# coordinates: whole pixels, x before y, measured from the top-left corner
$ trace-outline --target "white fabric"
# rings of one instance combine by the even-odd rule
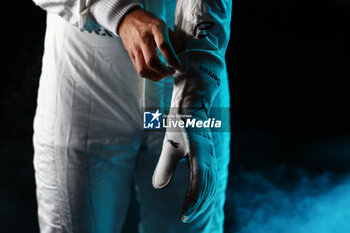
[[[91,6],[90,11],[92,15],[98,24],[102,25],[113,33],[117,34],[118,28],[125,14],[131,10],[136,7],[141,7],[140,3],[136,1],[126,0],[121,0],[117,1],[113,0],[96,0]]]
[[[205,0],[201,1],[191,0],[178,0],[175,15],[175,37],[180,38],[185,38],[184,45],[185,50],[179,54],[182,66],[174,76],[174,85],[170,116],[191,115],[195,118],[203,121],[207,120],[214,99],[218,92],[225,92],[225,87],[221,86],[221,78],[225,76],[225,53],[230,33],[230,25],[231,3],[222,1]],[[203,213],[214,199],[217,186],[217,167],[213,141],[210,130],[204,132],[200,129],[188,129],[179,127],[175,133],[173,129],[167,131],[163,144],[163,149],[153,176],[153,184],[155,188],[163,188],[168,185],[179,160],[184,156],[188,159],[190,171],[190,181],[188,191],[183,209],[183,222],[190,222]],[[203,22],[203,27],[197,27]],[[174,120],[180,120],[179,116]],[[204,26],[206,30],[201,30]]]
[[[87,23],[89,17],[92,17],[89,13],[89,9],[91,2],[91,0],[33,0],[35,4],[39,6],[48,12],[59,15],[60,16],[73,25],[83,28]]]
[[[80,28],[91,29],[97,29],[102,26],[117,36],[117,30],[125,14],[136,7],[142,7],[156,14],[157,16],[165,21],[170,21],[164,17],[166,16],[164,9],[168,8],[174,5],[172,0],[168,1],[134,0],[33,0],[35,4],[48,12],[59,15],[71,24]],[[173,21],[169,24],[173,25]]]
[[[147,133],[143,131],[142,119],[144,107],[154,107],[165,108],[170,106],[173,84],[172,77],[157,83],[143,79],[138,76],[120,39],[104,28],[86,29],[78,23],[81,12],[85,12],[89,4],[85,3],[80,12],[81,1],[40,1],[41,6],[48,10],[46,38],[42,72],[38,95],[38,103],[34,123],[34,163],[37,188],[38,210],[41,232],[108,233],[120,232],[126,215],[132,182],[136,176],[137,192],[141,210],[140,232],[223,232],[223,209],[229,157],[229,134],[213,134],[215,150],[221,153],[217,156],[219,189],[215,195],[215,201],[211,203],[206,212],[189,224],[181,224],[181,208],[188,180],[188,167],[181,161],[172,182],[167,189],[161,191],[152,189],[152,171],[160,154],[164,133]],[[149,1],[140,1],[145,10],[149,10],[166,21],[171,27],[174,21],[174,11],[175,1]],[[228,81],[226,73],[222,78],[221,87],[222,91],[217,93],[212,106],[229,107]]]

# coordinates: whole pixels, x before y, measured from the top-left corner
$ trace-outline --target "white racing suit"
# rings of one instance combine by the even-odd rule
[[[35,0],[36,4],[48,11],[43,65],[38,94],[37,108],[34,123],[34,162],[37,192],[39,224],[42,233],[64,232],[85,233],[115,233],[121,231],[126,216],[132,184],[135,184],[137,198],[140,204],[140,220],[139,230],[144,233],[169,232],[204,232],[217,233],[223,232],[225,192],[227,182],[230,151],[230,132],[213,132],[212,136],[215,148],[218,174],[215,196],[209,206],[193,222],[185,224],[181,220],[181,210],[189,180],[188,166],[185,159],[180,161],[170,183],[165,189],[157,190],[152,187],[152,176],[162,149],[164,132],[143,131],[143,113],[145,106],[165,109],[170,106],[174,79],[168,78],[156,83],[139,77],[134,68],[121,40],[116,34],[115,29],[123,15],[129,10],[137,5],[152,12],[173,28],[176,2],[172,0],[154,1],[102,1],[100,5],[80,0],[73,1]],[[229,108],[230,102],[227,73],[220,75],[220,89],[212,100],[211,107]],[[214,23],[226,30],[226,34],[216,38],[224,65],[224,54],[228,41],[231,1],[216,1],[225,6],[227,21]],[[203,9],[193,9],[189,0],[188,9],[176,9],[179,18]],[[206,25],[198,25],[193,33],[200,39],[206,40]],[[112,9],[114,13],[103,15]],[[207,52],[204,47],[202,57]]]

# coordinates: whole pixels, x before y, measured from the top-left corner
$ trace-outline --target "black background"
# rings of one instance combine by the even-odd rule
[[[347,172],[350,165],[349,149],[337,151],[336,147],[349,148],[348,138],[349,128],[349,60],[349,17],[350,5],[344,0],[332,0],[304,1],[288,0],[282,1],[236,0],[234,4],[232,20],[232,35],[227,54],[227,60],[230,78],[232,109],[232,152],[230,170],[229,190],[234,189],[236,175],[240,168],[265,171],[274,166],[283,165],[289,168],[291,172],[284,177],[283,182],[288,183],[295,178],[293,168],[301,168],[310,174],[318,174],[328,170],[337,173]],[[30,1],[21,1],[5,7],[3,14],[9,13],[2,22],[3,48],[2,74],[0,92],[1,97],[0,170],[0,232],[38,232],[36,213],[35,188],[32,163],[32,122],[36,105],[36,95],[40,74],[45,28],[45,13]],[[137,215],[137,203],[132,201],[126,233],[136,229]],[[227,215],[225,225],[228,232],[233,231],[234,219],[230,211],[231,206],[229,197],[226,209]]]

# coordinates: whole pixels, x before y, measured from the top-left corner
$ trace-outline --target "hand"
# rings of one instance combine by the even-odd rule
[[[140,8],[137,8],[128,13],[124,18],[118,29],[118,32],[138,74],[143,78],[147,78],[154,81],[158,81],[175,73],[175,69],[180,68],[180,62],[170,41],[169,35],[169,31],[171,32],[166,23],[161,20],[152,14]],[[171,67],[164,65],[157,55],[156,47],[158,48],[165,58]]]
[[[154,188],[161,189],[165,187],[169,184],[177,165],[181,158],[185,157],[188,161],[189,165],[190,178],[187,192],[182,209],[182,216],[181,220],[185,223],[190,223],[203,213],[212,203],[216,194],[218,175],[214,145],[210,129],[206,132],[200,130],[184,129],[175,129],[176,133],[167,131],[163,143],[162,151],[158,162],[154,172],[152,181]],[[194,115],[196,119],[204,121],[208,118],[203,110],[189,109],[180,112],[175,109],[171,109],[169,115],[175,115],[180,113]],[[176,117],[171,120],[184,120]]]
[[[178,162],[184,157],[188,160],[190,176],[187,193],[183,206],[182,213],[182,221],[188,223],[193,221],[208,209],[212,204],[216,194],[218,176],[215,149],[210,128],[180,127],[179,125],[173,128],[167,128],[166,131],[161,154],[153,175],[152,184],[157,189],[161,189],[167,186],[170,182]],[[180,115],[191,115],[193,119],[204,122],[208,119],[212,101],[219,90],[219,86],[216,80],[200,70],[198,63],[204,66],[214,74],[220,74],[220,61],[215,59],[207,60],[210,56],[207,52],[199,51],[186,52],[179,54],[182,64],[181,69],[174,74],[174,84],[170,111],[168,115],[168,120],[177,121],[187,121]]]
[[[232,5],[232,1],[212,0],[177,0],[175,20],[175,32],[176,40],[177,51],[182,63],[181,68],[176,70],[174,77],[174,82],[170,112],[168,116],[175,116],[175,120],[183,120],[180,115],[190,115],[199,120],[204,121],[208,119],[215,98],[222,89],[221,79],[226,77],[225,53],[230,32],[230,21]],[[182,211],[182,221],[188,223],[197,219],[204,220],[199,217],[208,210],[218,207],[209,208],[215,204],[219,173],[216,162],[215,148],[210,128],[206,129],[178,127],[174,129],[167,128],[166,131],[161,154],[154,172],[152,181],[155,188],[163,188],[169,184],[177,164],[181,158],[185,157],[188,161],[190,175],[187,193]],[[197,22],[208,23],[204,28]],[[208,211],[207,215],[211,215],[216,213]],[[192,13],[186,14],[190,8]],[[180,42],[184,44],[179,46]]]

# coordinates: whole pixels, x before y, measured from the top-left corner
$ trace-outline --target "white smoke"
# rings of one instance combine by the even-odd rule
[[[236,213],[234,215],[235,229],[229,229],[228,232],[245,233],[350,233],[350,176],[344,176],[340,177],[327,173],[317,177],[312,177],[300,172],[297,180],[287,182],[283,182],[282,176],[286,174],[277,169],[270,173],[270,178],[266,177],[265,173],[249,172],[241,170],[235,180],[233,186],[228,193],[228,197],[233,205],[231,209]],[[275,171],[276,176],[272,175]]]

